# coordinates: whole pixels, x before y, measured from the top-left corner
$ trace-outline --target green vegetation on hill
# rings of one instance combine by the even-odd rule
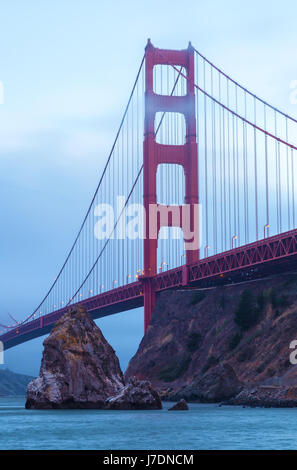
[[[245,290],[241,293],[239,304],[235,312],[235,323],[243,330],[247,330],[256,323],[259,317],[261,310],[256,299],[253,294],[250,290]]]
[[[237,347],[241,340],[243,336],[244,335],[240,332],[236,332],[231,338],[230,342],[229,343],[229,347],[230,351],[231,351]]]
[[[187,345],[188,350],[191,352],[193,352],[197,350],[200,346],[202,342],[202,335],[198,332],[191,332],[189,335]]]
[[[235,312],[235,316],[234,320],[243,332],[247,330],[256,324],[264,308],[265,308],[269,303],[274,310],[278,309],[282,309],[286,308],[290,305],[290,301],[286,295],[279,295],[275,288],[264,289],[256,298],[251,290],[245,290],[242,292],[238,306]],[[235,349],[238,338],[234,336],[230,349]],[[280,314],[279,310],[275,312]]]
[[[25,395],[27,386],[30,381],[33,380],[33,377],[15,373],[7,369],[0,369],[0,396],[20,396]]]
[[[167,366],[160,370],[158,376],[159,380],[163,380],[165,382],[170,382],[175,380],[182,376],[187,370],[191,361],[191,357],[187,355],[177,360],[176,360],[172,362]]]
[[[274,288],[268,288],[270,289],[265,289],[259,294],[257,299],[259,307],[263,309],[269,302],[274,309],[279,308],[285,308],[289,306],[290,304],[288,297],[288,296],[281,294],[283,295],[278,295],[277,290]]]
[[[197,293],[193,294],[189,302],[189,305],[192,306],[196,305],[197,304],[202,301],[205,297],[205,293],[203,292],[195,292]]]

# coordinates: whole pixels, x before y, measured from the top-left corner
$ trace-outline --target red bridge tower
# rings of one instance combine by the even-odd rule
[[[143,197],[146,216],[145,225],[144,254],[144,272],[142,278],[144,289],[144,328],[147,329],[155,306],[156,296],[154,286],[154,277],[157,273],[157,251],[159,230],[164,224],[159,217],[157,227],[157,238],[150,238],[149,234],[151,221],[149,208],[151,204],[157,205],[156,184],[156,178],[158,165],[163,163],[170,164],[177,164],[183,166],[185,177],[185,198],[184,202],[190,206],[190,221],[191,231],[194,227],[194,211],[197,207],[198,201],[198,160],[196,134],[194,77],[194,50],[190,43],[187,50],[165,50],[154,48],[149,39],[145,51],[145,81],[146,85],[145,98],[145,117],[143,154],[144,172],[144,190]],[[155,117],[157,112],[176,112],[184,114],[186,126],[186,138],[184,145],[166,145],[157,143],[155,137]],[[184,68],[187,79],[187,93],[183,96],[177,96],[159,95],[154,92],[153,71],[155,65],[165,65]],[[196,250],[186,250],[186,266],[198,260],[200,251]],[[169,215],[167,226],[175,225]],[[185,266],[183,278],[187,278],[187,267]],[[178,226],[182,228],[180,216],[180,222]],[[169,209],[174,206],[167,206]]]

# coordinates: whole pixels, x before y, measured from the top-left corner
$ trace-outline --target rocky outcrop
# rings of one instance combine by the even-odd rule
[[[29,383],[27,391],[26,409],[86,408],[115,409],[162,409],[160,396],[148,381],[142,381],[132,378],[125,384],[123,376],[118,359],[114,351],[103,336],[101,331],[86,311],[80,307],[72,309],[60,319],[44,342],[44,348],[39,377]]]
[[[168,411],[182,411],[189,410],[189,408],[186,401],[183,399],[181,399],[174,405],[170,408],[169,407]]]
[[[83,308],[75,308],[66,313],[56,324],[44,342],[44,348],[39,377],[28,384],[26,408],[104,408],[107,398],[117,394],[125,384],[117,356],[112,348],[105,339],[97,325]]]
[[[161,400],[159,395],[151,385],[149,381],[140,381],[135,378],[130,378],[127,384],[122,388],[118,394],[114,396],[107,399],[106,404],[107,409],[135,410],[142,409],[162,409],[162,405]]]
[[[243,386],[241,382],[238,379],[232,367],[227,363],[223,363],[211,369],[204,375],[198,381],[197,388],[199,392],[201,402],[217,402],[228,399],[234,396],[239,393]]]
[[[231,399],[223,404],[233,405],[237,405],[255,407],[266,407],[264,408],[273,407],[297,407],[297,386],[293,387],[273,386],[264,385],[249,389],[245,389],[240,392],[237,396]]]
[[[189,401],[198,401],[204,403],[220,402],[224,400],[227,400],[235,396],[242,390],[243,386],[241,382],[238,379],[232,367],[227,363],[223,363],[211,369],[204,375],[200,378],[195,379],[193,382],[172,394],[168,393],[167,399],[176,400],[182,397]]]
[[[205,289],[164,291],[158,294],[156,306],[151,322],[135,356],[130,361],[125,377],[135,376],[140,379],[147,379],[156,387],[163,399],[173,401],[184,397],[187,401],[219,402],[234,398],[243,390],[250,390],[263,385],[276,385],[285,389],[297,386],[297,366],[290,364],[290,343],[297,338],[297,273],[285,273],[261,279]],[[244,298],[250,301],[240,312],[240,323],[236,321],[236,315]],[[249,294],[244,296],[246,290]]]

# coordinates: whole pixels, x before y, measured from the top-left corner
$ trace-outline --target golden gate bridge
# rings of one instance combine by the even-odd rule
[[[2,325],[0,339],[6,349],[47,333],[70,306],[80,303],[96,318],[143,306],[145,331],[148,327],[158,293],[164,289],[201,287],[222,283],[237,282],[295,268],[297,259],[296,199],[296,182],[297,120],[252,93],[212,63],[190,44],[186,50],[167,50],[155,48],[149,39],[122,119],[95,192],[73,244],[55,280],[38,306],[20,322],[12,318],[12,325]],[[189,247],[183,232],[182,213],[185,206],[189,206],[189,222],[192,233],[199,231],[200,247]],[[106,220],[104,237],[98,235],[98,217],[102,215],[102,207],[117,208],[119,195],[123,203],[110,223]],[[144,209],[143,236],[137,236],[134,217],[141,205]],[[156,236],[150,237],[152,222],[151,205],[157,208]],[[127,237],[123,221],[132,222],[134,236]],[[168,215],[167,220],[160,215],[164,209]],[[198,211],[199,228],[194,224]]]

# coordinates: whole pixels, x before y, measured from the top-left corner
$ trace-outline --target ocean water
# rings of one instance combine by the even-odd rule
[[[258,409],[213,405],[189,404],[190,411],[168,412],[169,403],[164,403],[164,409],[151,411],[115,411],[93,410],[24,410],[25,398],[0,398],[0,449],[56,449],[63,450],[78,449],[88,450],[111,449],[148,449],[152,450],[175,449],[185,450],[190,449],[218,450],[225,449],[297,449],[297,409]]]

